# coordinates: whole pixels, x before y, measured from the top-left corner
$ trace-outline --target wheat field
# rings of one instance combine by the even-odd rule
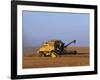
[[[75,54],[70,54],[58,55],[57,58],[47,57],[40,57],[38,53],[36,52],[39,48],[40,47],[35,47],[27,48],[23,49],[23,59],[22,57],[23,61],[22,59],[23,63],[22,61],[23,68],[38,68],[53,67],[65,67],[69,66],[67,67],[72,66],[85,66],[89,65],[89,47],[75,47],[71,46],[73,47],[69,47],[66,49],[64,50],[70,50],[71,51],[76,50],[77,52],[76,56]]]

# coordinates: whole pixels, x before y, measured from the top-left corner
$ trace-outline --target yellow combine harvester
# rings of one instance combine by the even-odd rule
[[[71,43],[76,43],[76,40],[74,40],[66,45],[65,46],[65,42],[64,44],[61,40],[52,40],[48,41],[42,44],[38,52],[40,56],[46,57],[49,56],[54,58],[58,56],[56,55],[63,54],[64,50],[64,48],[68,47]],[[76,54],[76,51],[72,52]]]

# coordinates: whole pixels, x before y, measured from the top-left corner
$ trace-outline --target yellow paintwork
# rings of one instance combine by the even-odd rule
[[[42,51],[49,52],[53,50],[54,50],[54,42],[48,42],[50,43],[46,44],[45,43],[41,46],[39,51]]]
[[[57,53],[51,53],[51,57],[54,58],[58,56],[54,55]]]
[[[47,56],[51,56],[53,58],[57,57],[56,54],[56,53],[50,51],[54,51],[55,50],[54,43],[55,45],[55,41],[49,41],[44,43],[43,43],[38,52],[44,52],[41,54],[45,54]]]

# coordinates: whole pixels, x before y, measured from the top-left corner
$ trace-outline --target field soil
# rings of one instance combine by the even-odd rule
[[[37,68],[52,67],[63,67],[67,66],[65,67],[69,66],[67,67],[72,66],[85,66],[89,65],[89,47],[75,47],[71,46],[73,47],[69,47],[64,50],[71,51],[72,51],[76,50],[77,52],[77,54],[67,54],[67,53],[62,55],[58,55],[58,57],[57,58],[47,57],[40,57],[38,53],[37,54],[37,50],[40,48],[38,47],[24,48],[23,51],[23,63],[22,61],[23,65],[23,68],[26,68],[24,69],[29,68]]]

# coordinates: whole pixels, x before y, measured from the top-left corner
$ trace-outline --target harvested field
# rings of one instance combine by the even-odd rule
[[[36,52],[38,49],[38,47],[32,47],[34,48],[30,48],[24,49],[23,54],[23,68],[36,68],[51,67],[63,67],[67,66],[65,67],[69,66],[67,67],[72,66],[84,66],[89,65],[89,48],[87,47],[69,47],[65,50],[72,50],[70,51],[76,50],[77,52],[76,56],[75,54],[68,54],[60,55],[56,58],[46,57],[39,57],[37,53]]]

